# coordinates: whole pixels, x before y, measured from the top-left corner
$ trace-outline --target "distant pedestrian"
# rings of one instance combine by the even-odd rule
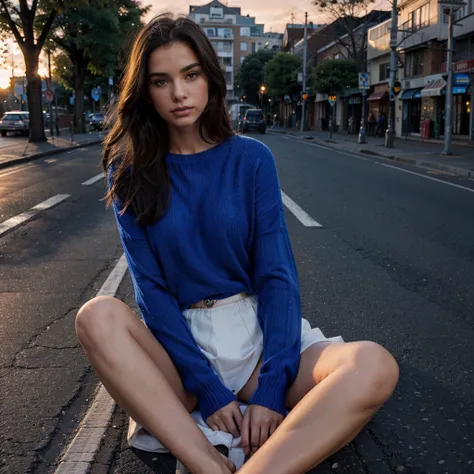
[[[378,137],[383,136],[383,134],[385,119],[383,112],[381,112],[378,118],[377,123],[377,127],[376,136]]]
[[[392,393],[398,377],[397,363],[385,349],[375,343],[359,342],[344,343],[341,338],[328,338],[302,318],[298,276],[287,230],[277,170],[271,150],[257,140],[233,134],[225,107],[226,81],[214,48],[200,27],[189,18],[163,15],[154,18],[137,35],[127,64],[115,110],[113,126],[105,140],[102,164],[109,184],[106,198],[113,209],[134,287],[137,304],[145,325],[139,320],[130,307],[112,296],[98,296],[81,307],[76,318],[76,331],[87,356],[109,393],[137,424],[159,440],[194,474],[230,474],[236,467],[213,447],[188,413],[198,409],[211,430],[231,433],[234,438],[241,436],[246,454],[254,454],[240,472],[247,474],[284,472],[305,473],[351,441]],[[243,416],[239,403],[248,404]]]
[[[350,116],[348,120],[348,133],[349,135],[353,133],[353,131],[354,121],[353,116]]]

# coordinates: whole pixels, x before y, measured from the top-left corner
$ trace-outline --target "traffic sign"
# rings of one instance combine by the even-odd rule
[[[399,81],[395,81],[393,85],[393,93],[396,95],[398,95],[401,90],[401,82]]]
[[[336,101],[337,97],[336,95],[330,95],[329,97],[328,95],[328,100],[331,106],[335,106],[334,105]]]
[[[100,98],[101,94],[101,88],[99,87],[95,88],[93,88],[91,92],[91,96],[96,103]]]
[[[47,102],[51,103],[52,102],[54,98],[54,94],[52,90],[50,89],[46,89],[44,93],[45,98]]]
[[[359,89],[369,89],[370,87],[369,73],[365,72],[361,72],[363,73],[359,73]]]

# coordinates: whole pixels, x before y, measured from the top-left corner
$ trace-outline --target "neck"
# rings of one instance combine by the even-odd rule
[[[182,128],[170,127],[168,128],[169,138],[169,152],[176,154],[195,154],[206,150],[213,145],[205,142],[199,135],[199,126],[197,122],[191,127]]]

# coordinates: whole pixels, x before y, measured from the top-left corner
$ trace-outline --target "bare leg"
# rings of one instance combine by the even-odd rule
[[[179,459],[194,473],[219,474],[227,474],[231,473],[230,465],[209,442],[189,414],[196,405],[196,399],[185,391],[178,373],[167,353],[129,307],[117,299],[103,296],[94,298],[81,308],[76,318],[76,332],[88,358],[100,379],[110,394],[116,401],[135,421],[143,426],[156,437]]]
[[[342,344],[320,344],[312,346],[302,354],[299,372],[294,384],[288,390],[287,399],[288,405],[294,408],[271,437],[250,459],[238,472],[242,474],[303,474],[351,441],[393,392],[398,379],[398,367],[392,356],[379,345],[367,342]],[[252,389],[257,371],[238,397],[245,400]]]

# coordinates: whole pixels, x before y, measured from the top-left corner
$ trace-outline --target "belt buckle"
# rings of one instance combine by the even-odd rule
[[[209,299],[205,299],[204,302],[205,306],[208,308],[212,308],[214,305],[216,301],[216,300]]]

